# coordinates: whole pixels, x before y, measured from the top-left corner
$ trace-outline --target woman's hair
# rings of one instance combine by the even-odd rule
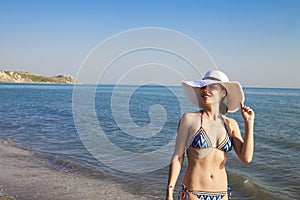
[[[226,97],[222,97],[224,98],[221,100],[219,109],[221,114],[225,115],[227,113],[228,109],[228,108],[225,102],[226,102]]]
[[[226,88],[222,85],[220,83],[220,85],[223,91],[224,89],[226,93],[226,94],[222,99],[220,103],[220,105],[219,109],[221,114],[225,115],[227,113],[228,109],[226,102],[227,98],[226,99],[227,93],[227,92]]]

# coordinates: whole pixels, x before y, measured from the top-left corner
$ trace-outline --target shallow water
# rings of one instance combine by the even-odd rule
[[[193,106],[187,102],[180,87],[145,86],[136,88],[132,86],[123,86],[119,89],[109,85],[95,87],[87,85],[80,86],[80,90],[85,91],[80,104],[79,117],[74,118],[73,85],[0,84],[0,138],[12,141],[17,146],[34,151],[37,159],[46,159],[53,168],[66,170],[72,174],[79,173],[86,177],[97,179],[106,179],[114,181],[120,181],[129,192],[151,199],[163,199],[168,175],[168,166],[163,164],[168,162],[173,150],[170,145],[175,137],[178,120],[183,112],[196,110]],[[296,198],[300,195],[299,153],[300,107],[300,89],[269,89],[245,88],[246,104],[252,107],[256,112],[255,131],[255,152],[253,160],[250,164],[244,164],[240,162],[233,152],[230,152],[227,164],[227,169],[234,199],[291,199]],[[242,120],[238,112],[228,116],[236,118],[242,128]],[[99,140],[98,126],[109,140]],[[96,153],[102,152],[97,159],[89,151]],[[87,130],[87,135],[78,134],[82,130]],[[115,151],[111,146],[118,147],[120,151]],[[93,99],[89,105],[89,98]],[[119,166],[114,164],[120,162]],[[79,122],[80,126],[75,124]]]

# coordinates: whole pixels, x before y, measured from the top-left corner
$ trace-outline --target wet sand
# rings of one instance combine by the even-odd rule
[[[18,199],[23,200],[32,200],[36,199],[43,200],[66,200],[87,199],[91,200],[106,199],[148,199],[142,197],[136,196],[128,191],[126,188],[126,184],[122,184],[105,178],[103,180],[90,178],[79,174],[62,170],[52,169],[46,166],[34,156],[34,152],[18,148],[5,141],[0,141],[0,200]]]

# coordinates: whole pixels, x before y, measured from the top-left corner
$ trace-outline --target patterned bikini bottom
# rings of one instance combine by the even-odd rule
[[[226,194],[228,194],[228,198],[229,200],[231,199],[230,196],[231,196],[230,187],[228,187],[228,191],[212,192],[188,190],[185,185],[182,184],[182,189],[179,195],[178,200],[188,200],[188,194],[190,194],[194,195],[200,200],[222,200],[223,196],[224,198]]]

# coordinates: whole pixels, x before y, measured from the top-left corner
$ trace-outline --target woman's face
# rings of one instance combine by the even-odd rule
[[[200,95],[203,101],[203,103],[213,104],[214,103],[220,103],[223,97],[226,96],[226,90],[220,84],[216,83],[212,84],[209,84],[211,85],[205,86],[200,88]]]

